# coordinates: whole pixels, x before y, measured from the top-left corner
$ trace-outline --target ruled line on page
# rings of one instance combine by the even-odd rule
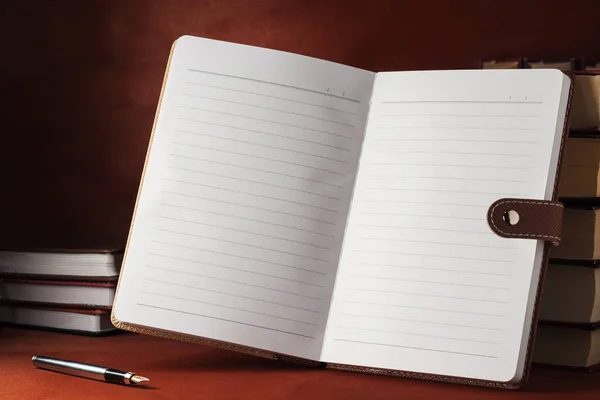
[[[303,337],[311,339],[315,339],[315,337],[301,334],[289,331],[280,330],[276,329],[253,324],[250,324],[232,320],[196,313],[163,307],[156,306],[144,303],[137,302],[137,305],[144,307],[146,307],[168,311],[178,313],[197,316],[236,324],[248,326],[265,330],[273,331],[286,334]]]
[[[380,103],[385,104],[397,104],[404,103],[402,104],[413,103],[466,103],[471,104],[475,103],[492,104],[542,104],[542,101],[528,101],[524,100],[522,101],[516,100],[389,100],[385,101],[381,101]]]
[[[389,347],[402,348],[408,349],[425,351],[451,354],[469,356],[477,357],[492,358],[497,359],[497,356],[484,354],[474,353],[457,352],[445,350],[434,349],[393,344],[385,343],[374,342],[360,341],[344,339],[335,338],[332,340],[336,341],[347,342],[361,344],[376,345]]]
[[[194,250],[223,255],[225,256],[255,261],[276,266],[294,269],[300,270],[320,275],[327,275],[327,273],[299,267],[286,264],[273,262],[265,260],[259,259],[228,253],[191,246],[182,245],[177,243],[173,243],[155,240],[152,240],[153,243],[157,243],[172,246]],[[318,285],[314,284],[314,286],[323,287],[322,285]]]
[[[182,183],[189,185],[208,187],[208,188],[222,190],[228,192],[236,193],[240,194],[244,194],[248,196],[259,197],[265,199],[276,200],[281,201],[285,203],[295,204],[308,207],[315,208],[325,211],[333,212],[337,213],[338,211],[332,209],[316,206],[311,204],[298,202],[296,201],[283,199],[279,197],[267,196],[263,194],[259,194],[247,192],[241,190],[237,190],[229,189],[217,186],[206,185],[202,183],[186,181],[179,179],[164,178],[167,181]],[[337,197],[331,200],[339,200]]]
[[[221,73],[191,68],[188,68],[189,71],[198,73],[202,73],[216,76],[220,76],[242,80],[255,82],[281,87],[293,89],[306,92],[313,93],[320,95],[339,99],[354,103],[360,103],[360,101],[355,99],[350,98],[316,90],[290,85],[263,80]]]
[[[431,164],[427,163],[417,164],[413,163],[383,162],[368,162],[364,165],[385,166],[403,166],[426,167],[458,167],[463,168],[498,169],[525,170],[531,170],[533,167],[520,167],[503,165],[499,166],[474,165],[454,164]]]
[[[381,199],[371,200],[361,199],[361,202],[366,203],[391,203],[399,205],[406,204],[416,204],[423,205],[423,204],[439,206],[454,206],[480,208],[489,208],[489,205],[481,205],[458,203],[444,203],[424,201],[413,201],[395,200]]]
[[[244,204],[215,199],[199,196],[164,190],[161,192],[180,196],[193,198],[206,200],[216,202],[238,206],[246,208],[259,210],[289,216],[304,219],[329,225],[337,225],[332,222],[291,213],[253,206],[246,205]],[[207,187],[219,189],[220,188],[205,185],[197,184],[199,186],[207,186]],[[229,191],[234,192],[236,191],[230,190],[226,190]]]
[[[428,176],[420,176],[398,175],[366,175],[365,178],[380,178],[399,179],[397,178],[406,179],[425,179],[448,180],[452,180],[463,181],[470,182],[468,181],[481,182],[488,182],[492,181],[488,178],[487,179],[479,178],[455,177]],[[529,183],[529,180],[511,180],[493,179],[493,182],[504,183]]]
[[[493,249],[515,250],[519,248],[513,246],[508,246],[486,245],[471,244],[452,242],[431,241],[423,240],[416,240],[400,238],[392,238],[370,237],[360,236],[355,239],[366,240],[388,241],[397,242],[419,243],[430,244],[437,244],[464,247],[490,248]]]
[[[481,275],[487,275],[502,276],[511,277],[512,274],[499,273],[495,272],[482,271],[464,270],[437,268],[431,267],[417,266],[399,265],[376,263],[370,263],[350,262],[349,265],[374,266],[382,267],[399,268],[407,269],[424,270],[440,271],[456,273],[472,274]]]
[[[374,128],[376,129],[429,129],[450,130],[448,129],[457,130],[483,130],[506,131],[537,131],[537,128],[526,128],[504,127],[482,127],[460,126],[378,126]]]
[[[244,282],[227,279],[219,278],[212,276],[201,274],[184,271],[173,269],[165,268],[147,264],[145,267],[147,268],[173,273],[175,273],[209,279],[224,282],[232,283],[244,286],[256,288],[275,292],[282,293],[303,298],[310,299],[322,302],[323,298],[295,293],[288,290],[284,290],[263,286],[251,284]],[[306,283],[300,281],[292,280],[295,282]],[[265,274],[260,275],[267,276],[273,277],[272,276]],[[201,263],[208,265],[215,265],[213,264]],[[239,271],[245,271],[240,269],[235,269]]]
[[[201,111],[240,118],[252,120],[269,123],[277,125],[285,126],[299,129],[304,130],[316,132],[329,135],[348,139],[353,141],[353,137],[337,133],[314,128],[312,128],[300,125],[286,123],[267,119],[247,116],[234,113],[230,113],[226,112],[207,109],[198,107],[184,106],[179,106],[180,108],[184,108],[194,110]]]
[[[279,109],[270,107],[256,105],[242,102],[238,102],[234,101],[205,96],[187,93],[182,93],[182,95],[191,97],[198,98],[206,99],[214,101],[240,105],[261,109],[266,110],[280,112],[292,115],[301,116],[301,117],[310,118],[322,121],[329,122],[349,127],[356,127],[353,125],[334,120],[318,117],[312,115],[294,112]]]
[[[396,294],[405,295],[425,297],[447,299],[468,301],[471,302],[480,302],[502,304],[508,304],[509,302],[505,301],[474,298],[453,296],[449,296],[433,294],[401,291],[397,291],[377,289],[358,288],[354,287],[347,287],[348,290],[360,291],[380,293]]]
[[[262,160],[300,167],[301,167],[313,170],[325,172],[341,176],[344,176],[345,174],[338,172],[326,169],[303,164],[280,160],[267,157],[253,155],[245,153],[240,152],[236,152],[229,150],[220,149],[206,146],[195,145],[187,143],[176,142],[172,141],[171,143],[176,145],[185,146],[189,146],[197,148],[201,148],[207,150],[215,151],[227,154],[233,154]]]
[[[277,197],[262,195],[239,190],[235,190],[217,186],[213,186],[191,181],[179,180],[169,178],[165,178],[165,180],[175,182],[182,183],[190,185],[206,187],[250,196],[280,201],[287,203],[295,204],[336,213],[339,211],[335,210],[306,203],[298,202]],[[184,169],[178,167],[166,166],[169,168],[208,175],[251,183],[260,184],[267,186],[277,187],[281,189],[286,189],[290,190],[318,196],[319,197],[331,198],[333,200],[339,200],[339,198],[335,198],[331,196],[324,195],[319,193],[288,187],[270,184],[244,179],[232,177],[225,175],[215,174],[202,171]]]
[[[387,225],[360,224],[357,224],[358,227],[381,228],[390,229],[404,229],[415,230],[434,231],[438,231],[458,233],[465,233],[483,235],[495,235],[495,233],[487,231],[479,231],[463,230],[449,229],[439,228],[421,227],[411,226],[393,225],[395,226]]]
[[[358,115],[357,113],[349,111],[322,105],[288,98],[271,95],[255,92],[236,89],[221,86],[211,85],[202,83],[187,81],[186,80],[186,84],[194,85],[213,88],[229,91],[235,91],[233,92],[243,93],[286,101],[317,107],[325,109],[339,112],[351,115]]]
[[[494,331],[503,332],[505,330],[501,328],[487,327],[474,325],[458,324],[435,321],[422,320],[418,319],[403,318],[389,317],[385,316],[357,314],[347,313],[341,313],[342,316],[358,317],[374,319],[379,319],[396,321],[407,322],[413,322],[425,324],[444,326],[449,326],[463,328]]]
[[[252,218],[248,218],[230,214],[221,213],[194,208],[181,206],[160,202],[158,204],[169,207],[180,209],[193,211],[205,213],[241,220],[252,222],[294,230],[302,232],[309,233],[330,238],[332,238],[335,236],[329,234],[325,234],[320,232],[300,228],[287,225],[274,223]],[[197,196],[197,198],[233,205],[239,205],[241,204],[230,202],[226,202],[219,200],[206,198]]]
[[[346,152],[351,150],[344,147],[336,146],[320,142],[313,141],[296,137],[285,136],[285,135],[253,129],[244,128],[211,122],[192,119],[178,118],[182,120],[195,122],[215,126],[241,131],[250,132],[257,134],[274,137],[288,139],[288,140],[322,146]]]
[[[295,240],[281,237],[281,236],[268,235],[247,230],[231,228],[220,225],[211,224],[184,219],[171,217],[160,215],[156,215],[157,218],[167,219],[170,220],[184,222],[192,224],[206,226],[215,228],[222,229],[234,232],[239,232],[253,235],[295,243],[311,247],[327,250],[331,250],[331,248],[314,244],[312,243]]]
[[[365,190],[373,190],[396,191],[408,191],[417,192],[421,191],[430,192],[458,193],[472,194],[493,195],[497,195],[507,197],[517,197],[521,195],[517,193],[495,192],[468,191],[449,190],[441,189],[434,189],[412,188],[393,188],[371,187],[366,187]]]
[[[376,138],[369,139],[374,141],[401,142],[447,142],[470,143],[496,143],[519,144],[536,144],[536,141],[527,141],[505,140],[484,140],[462,139],[452,139],[430,138]]]
[[[507,316],[502,314],[482,313],[466,311],[446,309],[442,308],[428,307],[408,305],[395,304],[391,303],[376,303],[359,301],[349,300],[343,300],[344,303],[360,304],[364,305],[381,306],[401,308],[420,310],[433,311],[461,314],[485,316],[501,318],[505,318]]]
[[[260,315],[292,322],[304,324],[314,326],[318,326],[317,324],[295,319],[287,318],[271,314],[254,311],[242,308],[227,306],[214,303],[181,297],[169,295],[167,294],[142,290],[141,293],[160,296],[179,300],[212,306],[222,308],[234,310],[253,314]]]
[[[509,290],[509,287],[484,285],[470,284],[452,282],[442,281],[436,281],[416,279],[403,278],[380,276],[357,275],[353,274],[348,276],[351,278],[368,279],[382,280],[399,281],[405,282],[424,283],[428,284],[448,286],[465,287],[482,288],[486,289],[503,290]]]
[[[347,161],[333,158],[300,151],[287,149],[275,146],[267,145],[259,143],[248,141],[217,136],[205,134],[200,133],[192,131],[177,129],[173,130],[177,132],[191,134],[197,136],[207,137],[209,138],[223,140],[240,143],[253,145],[266,148],[293,153],[297,154],[304,155],[336,162],[347,164],[349,162]],[[197,122],[206,123],[202,121],[191,120],[189,121]],[[191,144],[187,145],[195,146]]]
[[[358,214],[365,215],[371,215],[394,216],[408,216],[413,217],[434,218],[449,219],[466,220],[483,221],[487,218],[463,217],[455,216],[433,215],[424,214],[404,213],[392,213],[386,212],[388,213],[376,212],[361,212]]]
[[[539,115],[526,115],[494,114],[451,114],[429,113],[420,113],[400,114],[395,114],[378,114],[378,116],[383,117],[421,117],[419,116],[428,117],[466,117],[481,117],[504,118],[539,118]]]
[[[252,275],[263,276],[284,281],[297,283],[320,288],[324,288],[325,286],[300,280],[298,280],[254,271],[245,269],[205,262],[180,257],[176,257],[164,254],[150,252],[149,255],[175,260],[187,262],[201,265],[205,265],[252,274]],[[248,259],[248,257],[242,257],[225,253],[215,252],[218,254],[239,258]],[[320,272],[308,270],[304,270],[304,271],[322,275],[327,275]],[[259,260],[249,259],[253,261],[265,262]],[[187,248],[189,246],[177,246]],[[213,252],[212,250],[207,252]]]
[[[444,255],[434,254],[415,253],[401,252],[382,251],[376,250],[363,250],[353,249],[349,251],[357,252],[373,254],[383,254],[406,255],[410,255],[426,257],[444,258],[455,259],[467,260],[482,261],[504,263],[514,263],[514,260],[496,259],[486,259],[474,257],[464,257]]]
[[[142,280],[147,281],[158,283],[162,285],[169,285],[187,288],[202,291],[231,296],[232,297],[240,298],[264,303],[271,304],[287,308],[299,310],[314,313],[319,314],[319,311],[313,309],[298,307],[282,303],[247,296],[211,289],[202,288],[195,286],[172,282],[144,277]]]
[[[494,345],[499,345],[502,343],[495,342],[455,337],[449,336],[430,335],[426,334],[410,332],[390,330],[386,330],[370,328],[366,328],[345,326],[338,325],[334,327],[339,329],[358,330],[383,333],[389,333],[401,335],[414,336],[431,338],[436,339],[440,339],[460,341],[464,342],[477,343],[487,344]]]
[[[226,162],[221,162],[212,160],[189,156],[170,153],[169,155],[173,157],[182,158],[203,162],[221,165],[244,169],[245,170],[249,170],[277,175],[285,177],[317,183],[332,187],[341,188],[342,186],[334,184],[327,182],[307,178],[299,176],[291,175],[273,171],[230,163]]]
[[[383,154],[387,153],[391,154],[400,153],[423,154],[435,154],[458,155],[475,155],[496,156],[519,157],[524,157],[531,158],[535,156],[528,154],[500,153],[473,152],[449,152],[443,151],[421,150],[372,150],[371,153],[379,153]]]
[[[284,254],[301,258],[329,264],[330,261],[297,253],[289,252],[270,248],[261,246],[253,245],[232,240],[227,240],[225,239],[202,235],[190,233],[159,228],[153,228],[157,230],[174,234],[195,237],[221,242],[233,244],[246,247],[254,248],[266,251],[269,251],[277,253]]]

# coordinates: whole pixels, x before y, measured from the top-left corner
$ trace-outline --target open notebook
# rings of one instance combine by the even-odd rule
[[[545,241],[504,238],[492,231],[486,217],[491,204],[502,198],[552,200],[571,90],[569,78],[557,70],[481,70],[375,73],[299,55],[224,42],[184,36],[175,42],[168,66],[115,301],[112,321],[117,327],[176,338],[206,338],[233,349],[256,349],[256,354],[283,355],[322,362],[334,367],[404,375],[509,387],[523,380],[540,273],[545,262]],[[528,215],[520,216],[527,227]]]

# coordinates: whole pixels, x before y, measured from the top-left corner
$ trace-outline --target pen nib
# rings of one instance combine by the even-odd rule
[[[149,379],[148,378],[136,375],[135,375],[130,378],[131,383],[138,384],[140,383],[149,381]]]

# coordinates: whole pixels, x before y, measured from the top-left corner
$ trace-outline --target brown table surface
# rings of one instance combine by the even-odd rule
[[[106,337],[88,337],[48,332],[2,328],[0,332],[0,400],[55,399],[218,399],[396,399],[428,399],[440,397],[447,399],[600,399],[600,373],[588,373],[534,367],[528,386],[520,391],[506,391],[418,381],[363,374],[313,369],[192,344],[127,333]],[[35,369],[31,362],[32,355],[44,355],[93,363],[137,372],[150,378],[152,386],[148,388],[119,386]]]

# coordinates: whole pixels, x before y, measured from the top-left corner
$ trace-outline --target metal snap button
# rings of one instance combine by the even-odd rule
[[[509,225],[512,226],[516,225],[519,221],[520,220],[520,216],[518,212],[514,210],[510,210],[506,212],[505,212],[503,216],[504,221]]]

